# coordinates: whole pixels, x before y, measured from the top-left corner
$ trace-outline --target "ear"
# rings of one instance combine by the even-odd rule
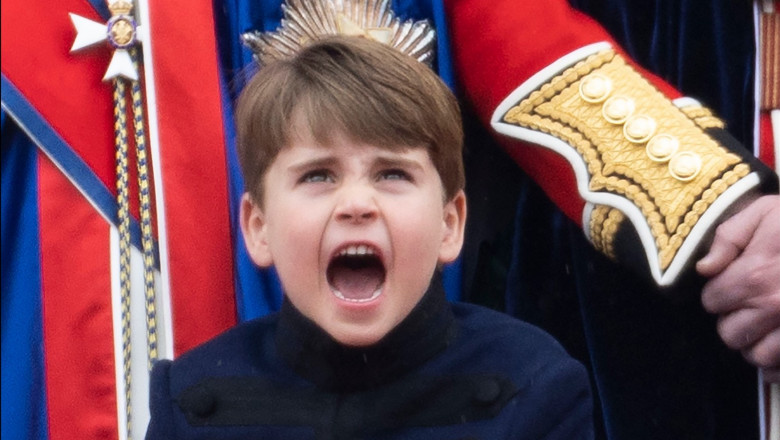
[[[251,258],[255,264],[261,267],[269,267],[273,262],[267,239],[267,226],[264,215],[261,209],[252,199],[249,193],[244,193],[241,199],[240,208],[240,223],[245,245]]]
[[[464,239],[466,216],[467,209],[465,192],[461,190],[444,206],[443,225],[443,234],[439,257],[439,263],[444,264],[454,261],[458,256],[461,250]]]

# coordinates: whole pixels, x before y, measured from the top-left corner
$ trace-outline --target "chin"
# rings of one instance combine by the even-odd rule
[[[390,330],[382,331],[378,329],[353,329],[340,329],[340,331],[330,331],[328,332],[336,341],[345,346],[358,347],[367,347],[375,344],[387,335]]]

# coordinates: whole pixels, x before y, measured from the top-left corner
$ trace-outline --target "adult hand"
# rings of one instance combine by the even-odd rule
[[[718,227],[713,242],[707,255],[697,262],[696,269],[701,275],[710,278],[702,291],[702,304],[707,311],[719,316],[718,331],[721,338],[730,348],[741,351],[746,360],[763,370],[765,380],[769,382],[780,382],[780,195],[761,196]]]

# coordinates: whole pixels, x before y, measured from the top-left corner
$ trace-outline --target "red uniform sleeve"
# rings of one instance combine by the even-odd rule
[[[610,258],[649,272],[660,285],[672,284],[687,267],[718,222],[734,203],[756,189],[776,185],[776,176],[741,147],[726,131],[724,122],[695,100],[682,97],[676,89],[634,63],[599,24],[564,1],[520,2],[505,0],[454,0],[447,3],[455,68],[463,93],[485,125],[491,125],[501,146],[570,218],[580,225],[595,247]]]
[[[540,2],[522,2],[507,0],[452,0],[445,2],[449,20],[455,70],[466,97],[474,107],[483,123],[488,126],[492,114],[501,101],[524,81],[570,52],[596,42],[609,42],[617,51],[621,50],[606,31],[594,20],[573,8],[564,0],[551,0]],[[504,137],[497,137],[498,141],[510,155],[544,190],[566,215],[581,225],[584,202],[578,195],[574,175],[565,160],[553,152]],[[659,78],[635,66],[654,85],[673,100],[681,94]]]

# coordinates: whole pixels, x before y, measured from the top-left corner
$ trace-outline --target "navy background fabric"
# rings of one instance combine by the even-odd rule
[[[675,289],[659,290],[650,281],[613,264],[589,247],[580,228],[567,219],[523,173],[503,165],[508,159],[488,138],[482,127],[467,123],[471,157],[467,156],[471,223],[464,263],[464,299],[493,306],[545,328],[562,341],[571,354],[589,365],[603,420],[598,437],[614,439],[758,439],[756,372],[736,353],[727,349],[717,337],[714,318],[702,311],[698,296],[702,281],[691,276]],[[636,61],[711,108],[726,121],[728,130],[747,145],[752,145],[754,40],[752,2],[717,1],[651,0],[571,0],[572,4],[601,22]]]

